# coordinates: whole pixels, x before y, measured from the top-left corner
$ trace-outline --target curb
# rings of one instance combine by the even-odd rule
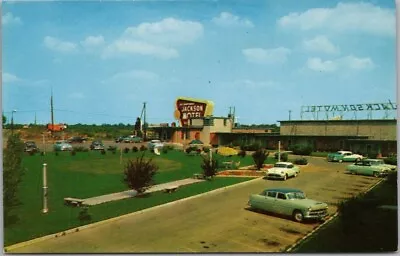
[[[290,252],[299,245],[323,227],[335,219],[338,215],[339,214],[338,211],[334,213],[334,215],[329,218],[325,222],[318,226],[310,232],[305,235],[307,236],[305,236],[296,242],[288,248],[283,251],[286,252]],[[368,190],[364,192],[362,193],[367,193],[381,183],[382,183],[383,179],[382,179],[368,189]]]
[[[242,182],[228,186],[216,189],[203,193],[181,199],[167,203],[148,208],[134,212],[115,217],[86,225],[77,227],[63,231],[62,231],[41,237],[19,243],[15,244],[5,247],[3,251],[5,252],[30,245],[36,243],[44,241],[49,239],[67,235],[67,234],[71,234],[82,230],[92,228],[104,224],[110,223],[126,217],[130,217],[150,211],[180,203],[196,198],[224,191],[231,188],[245,185],[249,183],[257,181],[262,178],[258,177],[260,178],[255,178],[251,180]]]

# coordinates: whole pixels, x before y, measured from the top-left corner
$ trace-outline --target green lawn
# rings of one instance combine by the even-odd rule
[[[379,205],[397,205],[397,177],[392,177],[375,188],[363,197],[350,200],[346,206],[346,215],[341,215],[297,247],[293,252],[302,253],[358,253],[385,252],[398,251],[398,214],[397,210],[387,210],[378,208]]]
[[[80,209],[64,206],[63,201],[64,197],[86,198],[110,193],[123,191],[128,189],[122,181],[124,164],[129,158],[133,159],[141,154],[140,152],[123,154],[122,164],[120,164],[120,155],[107,152],[106,156],[97,152],[78,152],[74,157],[67,152],[60,152],[58,156],[50,153],[44,157],[39,155],[31,156],[26,155],[23,159],[23,165],[27,170],[20,185],[18,194],[22,204],[15,211],[20,220],[4,230],[5,246],[75,227],[81,225],[77,217]],[[159,192],[152,193],[149,197],[128,199],[92,206],[89,210],[93,217],[92,222],[98,221],[143,209],[208,191],[248,180],[250,178],[237,178],[221,177],[213,180],[185,186],[174,193],[170,194]],[[160,168],[155,177],[156,184],[192,177],[194,173],[202,172],[200,165],[202,160],[200,156],[189,156],[179,151],[172,150],[160,156],[155,156],[149,153]],[[49,194],[48,197],[49,213],[41,214],[42,204],[42,165],[44,158],[47,164]],[[251,156],[242,157],[234,156],[228,159],[241,162],[241,166],[253,164]],[[227,159],[216,155],[215,158]],[[273,159],[268,159],[268,162],[273,162]]]

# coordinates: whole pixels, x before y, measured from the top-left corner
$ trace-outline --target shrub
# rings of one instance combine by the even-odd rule
[[[139,151],[138,147],[134,146],[132,148],[132,152],[138,152]]]
[[[78,219],[82,222],[90,221],[92,218],[88,210],[88,207],[85,207],[79,212]]]
[[[140,151],[146,151],[147,149],[147,147],[143,145],[140,147]]]
[[[76,155],[76,151],[74,150],[71,151],[71,156],[75,156]]]
[[[144,159],[144,151],[141,156],[136,158],[136,160],[128,160],[128,161],[125,167],[124,174],[124,181],[128,186],[130,188],[136,190],[138,194],[142,194],[145,190],[153,184],[153,177],[158,169],[158,167],[152,161],[152,159],[147,159],[149,160]]]
[[[43,152],[41,152],[40,155],[43,156],[46,154]]]
[[[202,170],[203,168],[203,173],[205,177],[211,177],[211,178],[215,176],[217,172],[217,162],[215,159],[211,159],[207,156],[205,157],[203,157],[203,162],[201,165]]]
[[[109,151],[116,151],[117,149],[117,147],[115,146],[111,146],[111,145],[106,149]]]
[[[58,151],[55,151],[55,156],[58,156],[59,155]]]
[[[309,144],[296,144],[290,147],[290,148],[293,152],[293,154],[298,155],[310,155],[312,151],[312,146]]]
[[[257,170],[260,170],[262,168],[264,163],[268,156],[269,152],[266,151],[262,149],[260,149],[256,151],[252,154],[252,157],[256,166]]]
[[[280,161],[286,162],[288,159],[288,153],[281,153],[280,156]],[[277,151],[274,156],[275,159],[278,159],[279,158],[278,153]]]
[[[308,162],[309,161],[305,158],[298,158],[294,160],[294,164],[301,165],[306,165]]]
[[[73,151],[78,152],[84,152],[86,148],[82,146],[75,146],[77,147],[73,147]]]
[[[101,150],[101,154],[104,155],[106,154],[106,152],[103,148],[103,150]]]
[[[243,159],[246,155],[246,151],[245,150],[241,150],[240,152],[239,150],[238,156],[241,156]]]
[[[163,147],[162,149],[162,153],[166,154],[167,152],[168,154],[168,148],[167,147]]]
[[[29,151],[29,155],[32,156],[36,155],[35,154],[35,151]]]
[[[202,151],[199,149],[196,148],[198,147],[191,146],[187,148],[186,148],[185,152],[188,153],[192,152],[193,151],[197,151],[198,153],[200,152],[198,150]]]
[[[84,152],[89,152],[89,149],[88,148],[84,148],[83,151]]]
[[[205,146],[204,148],[203,146],[203,150],[205,153],[209,153],[210,151],[210,147]]]
[[[397,157],[393,156],[390,157],[386,158],[385,157],[384,161],[386,164],[397,165]]]
[[[175,148],[171,145],[165,145],[164,148],[166,148],[168,150],[172,150]]]
[[[254,144],[243,145],[241,146],[241,150],[252,151],[256,151],[260,149],[261,149],[261,145],[258,143],[252,143]]]
[[[124,153],[128,153],[130,149],[127,147],[124,148]]]

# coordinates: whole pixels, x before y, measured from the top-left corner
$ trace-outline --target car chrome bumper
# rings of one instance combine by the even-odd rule
[[[327,217],[328,215],[327,209],[322,209],[320,210],[314,210],[306,212],[304,216],[305,219],[322,219]]]
[[[269,178],[273,179],[274,178],[279,179],[283,179],[285,175],[283,174],[267,174],[266,177]]]

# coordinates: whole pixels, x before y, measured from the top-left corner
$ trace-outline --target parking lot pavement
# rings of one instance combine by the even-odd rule
[[[281,252],[321,224],[317,222],[298,223],[286,218],[266,213],[258,213],[246,209],[249,194],[258,193],[266,188],[279,187],[290,187],[302,189],[309,198],[323,201],[329,203],[329,214],[333,215],[336,211],[338,202],[364,191],[377,183],[381,179],[370,177],[344,174],[346,163],[329,163],[320,158],[310,158],[310,164],[302,168],[299,176],[285,181],[260,179],[246,184],[188,200],[140,214],[125,217],[109,223],[99,225],[60,237],[50,239],[14,249],[12,253],[108,253],[123,252],[127,253],[152,252],[190,252]]]

